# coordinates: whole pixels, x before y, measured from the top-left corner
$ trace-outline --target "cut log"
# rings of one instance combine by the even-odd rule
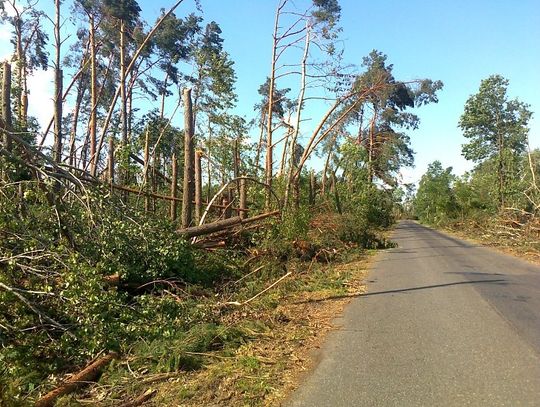
[[[53,406],[57,398],[58,398],[73,391],[82,385],[95,380],[101,372],[104,367],[114,359],[118,359],[118,355],[115,351],[110,353],[92,362],[82,370],[71,377],[54,390],[45,395],[36,402],[35,407],[46,407]]]

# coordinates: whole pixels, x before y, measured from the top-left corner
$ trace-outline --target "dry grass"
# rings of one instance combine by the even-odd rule
[[[327,332],[332,329],[332,321],[349,301],[349,297],[364,291],[363,281],[366,276],[370,255],[358,255],[346,263],[335,266],[317,266],[308,273],[302,273],[302,265],[295,271],[295,282],[271,294],[279,301],[278,307],[267,307],[263,304],[253,304],[228,315],[224,323],[233,323],[238,319],[253,319],[271,328],[266,331],[253,332],[254,339],[239,347],[230,358],[210,358],[202,370],[171,378],[152,387],[157,389],[157,394],[148,405],[167,406],[278,406],[296,388],[303,373],[311,369],[316,361],[314,351],[319,348]]]
[[[540,229],[535,224],[527,223],[525,227],[520,227],[518,223],[507,219],[494,218],[487,222],[479,223],[474,221],[464,222],[457,222],[444,228],[444,231],[457,237],[490,247],[501,252],[519,257],[535,264],[540,264]]]

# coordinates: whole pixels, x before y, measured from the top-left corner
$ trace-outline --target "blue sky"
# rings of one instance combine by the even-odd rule
[[[446,166],[453,166],[457,174],[469,169],[473,166],[461,157],[461,146],[465,141],[457,124],[467,98],[477,91],[481,80],[492,74],[500,74],[510,80],[509,95],[530,104],[535,116],[531,124],[530,140],[533,146],[540,147],[540,2],[536,0],[481,0],[467,1],[387,0],[371,1],[345,0],[340,2],[342,9],[341,24],[345,61],[359,65],[363,56],[376,49],[388,55],[388,61],[394,64],[395,77],[402,80],[426,78],[442,80],[445,85],[438,104],[425,106],[415,111],[421,118],[420,129],[410,133],[413,147],[416,152],[416,169],[405,170],[406,180],[417,181],[432,160],[439,160]],[[215,1],[202,2],[206,17],[218,21],[222,27],[226,48],[236,62],[241,108],[249,113],[258,96],[256,92],[258,86],[269,72],[271,36],[275,1],[265,0],[241,0]]]
[[[418,181],[430,161],[439,160],[446,166],[453,166],[456,173],[460,174],[473,166],[461,157],[461,144],[465,142],[457,126],[466,98],[477,91],[481,80],[492,74],[500,74],[510,80],[509,95],[530,104],[535,115],[531,123],[530,139],[532,147],[540,147],[540,45],[540,2],[536,0],[468,0],[437,1],[417,0],[401,1],[382,0],[376,1],[342,0],[341,38],[345,62],[360,65],[363,56],[376,49],[388,55],[388,62],[394,64],[394,74],[397,79],[404,80],[427,78],[442,80],[445,85],[438,104],[425,106],[415,112],[421,117],[420,129],[410,133],[413,147],[416,152],[416,168],[404,171],[404,181]],[[223,31],[224,45],[234,61],[238,78],[237,89],[239,100],[236,112],[251,120],[253,116],[253,106],[259,99],[257,89],[268,75],[271,55],[271,38],[276,0],[200,0],[205,19],[218,21]],[[36,107],[31,99],[42,99],[51,88],[52,77],[50,73],[38,72],[29,85],[32,92],[30,105]],[[144,15],[150,23],[158,15],[160,8],[166,8],[172,4],[173,0],[139,0]],[[6,30],[0,26],[0,60],[7,55],[9,47]],[[180,17],[195,10],[193,0],[185,0],[177,12]],[[32,112],[39,117],[50,117],[50,106]],[[323,110],[311,110],[315,122]],[[293,0],[300,9],[308,0]],[[41,0],[42,7],[49,7],[49,1]]]

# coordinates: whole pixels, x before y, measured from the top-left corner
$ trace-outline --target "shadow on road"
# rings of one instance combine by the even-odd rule
[[[506,285],[509,283],[504,279],[494,279],[490,280],[463,281],[433,285],[415,287],[381,291],[364,293],[333,296],[320,299],[314,299],[296,302],[295,304],[312,303],[316,303],[341,299],[346,298],[364,297],[397,293],[404,293],[408,292],[453,286],[468,284],[483,284],[487,283],[501,285]]]

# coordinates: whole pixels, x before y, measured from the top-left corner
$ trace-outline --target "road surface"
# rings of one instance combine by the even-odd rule
[[[399,223],[393,238],[399,246],[379,254],[368,277],[367,292],[353,300],[337,323],[338,329],[329,335],[321,351],[318,364],[285,405],[290,407],[343,406],[510,406],[540,406],[540,268],[510,256],[459,240],[410,221]]]

